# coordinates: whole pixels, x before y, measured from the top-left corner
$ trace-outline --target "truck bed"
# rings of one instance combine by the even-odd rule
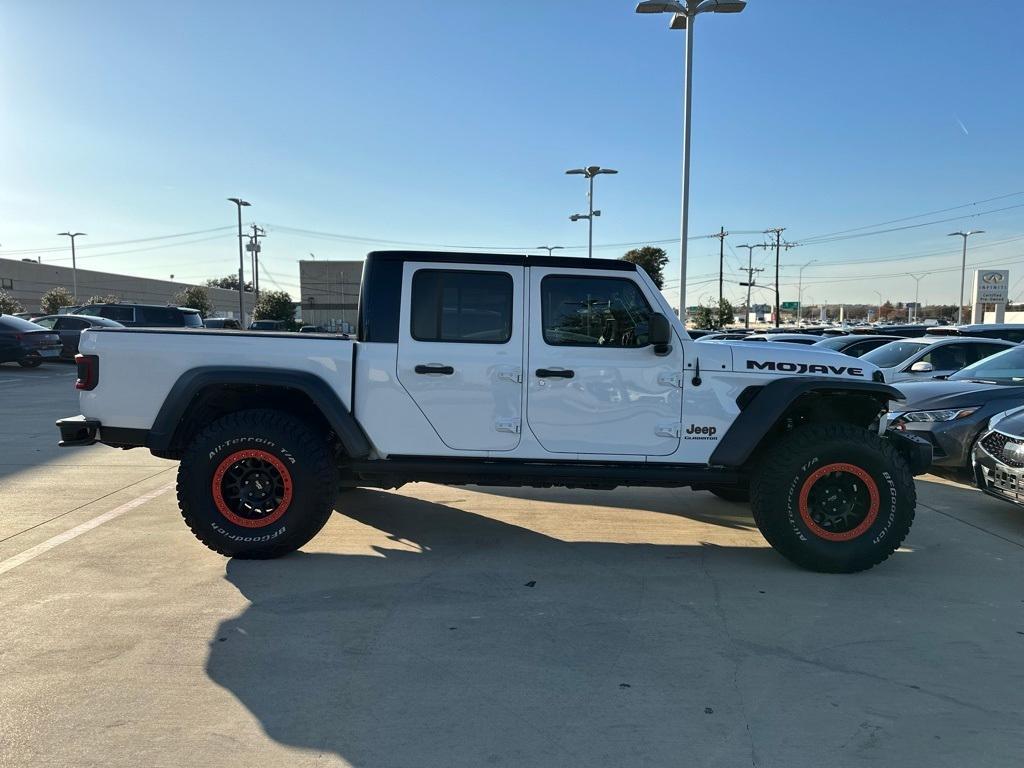
[[[216,330],[133,328],[103,328],[83,331],[79,351],[86,355],[98,355],[100,359],[99,384],[94,390],[80,392],[83,416],[129,429],[149,429],[173,385],[185,371],[208,366],[220,368],[235,366],[307,372],[322,378],[338,395],[346,407],[350,407],[352,398],[352,372],[355,342],[330,335]]]

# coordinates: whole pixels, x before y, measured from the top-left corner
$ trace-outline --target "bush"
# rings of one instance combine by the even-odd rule
[[[57,287],[48,291],[41,297],[40,306],[44,314],[56,314],[60,308],[74,305],[75,301],[73,296],[69,290],[63,287]]]
[[[24,307],[15,299],[3,290],[0,290],[0,313],[5,314],[12,314],[24,311]]]
[[[178,306],[190,308],[198,310],[201,316],[205,318],[213,312],[213,306],[206,289],[199,286],[189,286],[174,296],[173,300]]]
[[[295,324],[294,317],[294,308],[290,294],[284,291],[262,291],[253,313],[253,320],[273,320],[286,322],[289,328],[294,329]]]

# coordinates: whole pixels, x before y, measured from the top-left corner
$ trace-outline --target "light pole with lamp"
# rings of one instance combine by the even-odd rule
[[[873,291],[878,297],[878,310],[877,314],[876,323],[881,323],[882,317],[882,295],[880,291],[875,290]]]
[[[967,239],[971,235],[984,233],[984,230],[968,230],[967,232],[959,231],[951,233],[947,236],[961,236],[963,240],[962,261],[959,301],[957,308],[956,326],[962,324],[964,287],[965,281],[966,259]]]
[[[86,233],[78,232],[73,232],[68,231],[66,232],[58,233],[58,236],[68,236],[71,241],[72,262],[73,270],[73,293],[75,301],[77,302],[77,268],[76,261],[75,238],[78,236],[86,236]]]
[[[537,246],[537,250],[543,249],[548,251],[549,258],[554,250],[561,250],[565,248],[562,246]]]
[[[707,12],[720,13],[739,13],[747,6],[745,0],[692,0],[663,2],[658,0],[644,0],[636,5],[635,12],[640,14],[671,13],[670,29],[686,29],[686,39],[684,82],[683,153],[680,240],[680,271],[681,275],[680,294],[680,307],[685,307],[688,225],[692,80],[692,57],[694,38],[694,22],[697,15]]]
[[[244,262],[243,247],[242,218],[241,211],[242,207],[249,207],[251,204],[243,199],[234,197],[226,199],[236,205],[237,211],[239,262],[238,278],[239,280],[239,322],[245,328],[244,295]]]
[[[919,304],[919,289],[920,281],[926,276],[925,274],[917,275],[908,272],[908,276],[915,280],[915,291],[914,314],[914,322],[918,322],[920,309]]]
[[[802,271],[818,260],[813,259],[800,267],[799,271],[798,288],[798,305],[797,322],[798,326],[803,321],[802,310]]]
[[[582,175],[589,181],[588,200],[588,214],[573,214],[569,220],[574,222],[585,218],[588,222],[588,258],[592,258],[593,224],[593,217],[602,215],[600,210],[595,211],[593,205],[594,199],[594,179],[597,175],[610,174],[617,174],[619,171],[598,166],[591,166],[583,168],[571,169],[566,171],[566,175]]]

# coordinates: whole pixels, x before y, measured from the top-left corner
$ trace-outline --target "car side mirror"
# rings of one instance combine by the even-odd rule
[[[910,369],[910,373],[929,373],[934,371],[934,366],[930,362],[920,361],[913,364]]]
[[[670,323],[667,317],[660,313],[653,313],[649,318],[648,323],[649,327],[648,332],[648,338],[655,354],[661,356],[668,355],[672,350],[671,342],[672,340],[672,331]]]

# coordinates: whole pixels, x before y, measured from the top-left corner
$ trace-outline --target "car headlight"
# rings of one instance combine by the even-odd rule
[[[898,421],[903,423],[914,422],[922,423],[943,422],[948,422],[968,417],[977,411],[981,406],[976,407],[915,411],[905,412],[892,421],[894,422]]]

